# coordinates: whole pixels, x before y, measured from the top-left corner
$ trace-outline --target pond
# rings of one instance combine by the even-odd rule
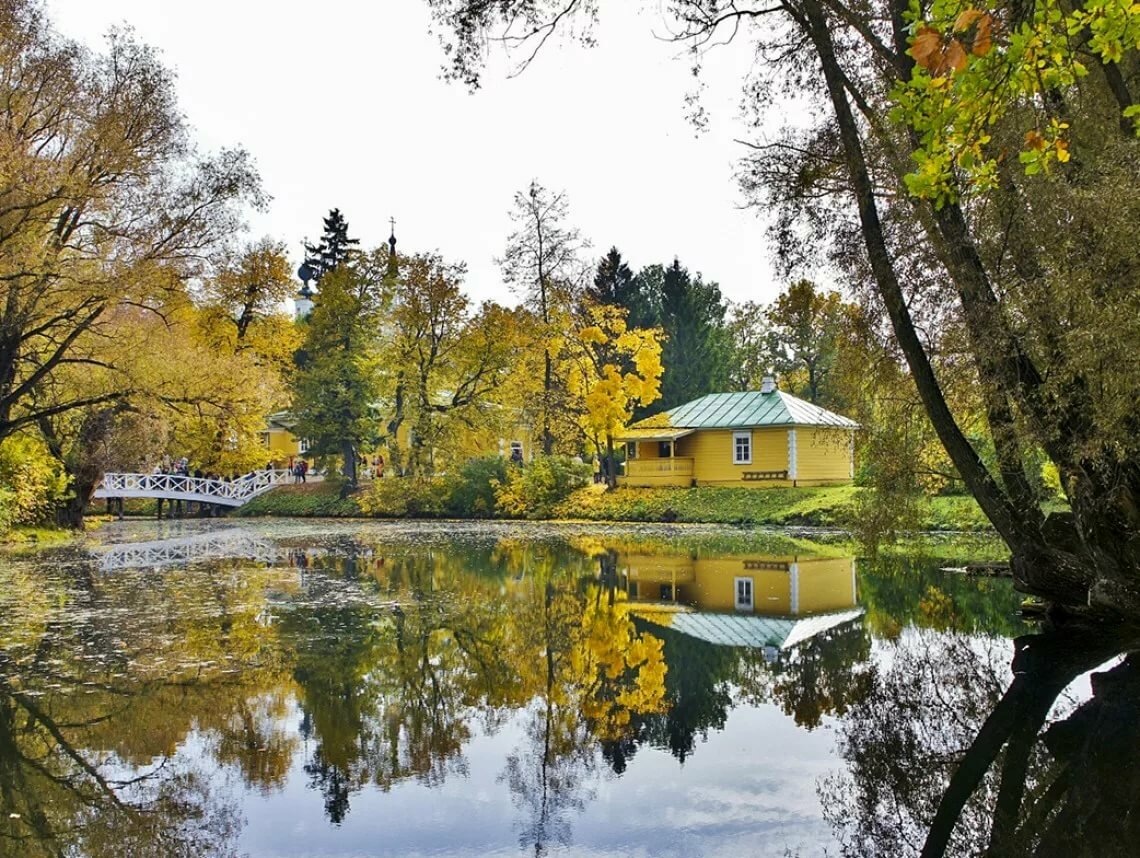
[[[1078,631],[1039,634],[1017,616],[1021,598],[1006,581],[941,571],[970,559],[973,547],[862,561],[839,545],[815,544],[785,535],[703,527],[293,522],[127,522],[105,526],[82,544],[0,563],[0,854],[112,856],[918,855],[929,832],[938,854],[1132,854],[1140,789],[1135,691],[1128,643]]]

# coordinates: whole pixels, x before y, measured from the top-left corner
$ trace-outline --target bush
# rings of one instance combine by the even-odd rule
[[[526,518],[547,518],[553,516],[555,506],[566,498],[575,490],[588,484],[592,477],[592,469],[590,465],[562,456],[539,456],[524,466],[508,466],[505,480],[498,484],[495,490],[496,508],[503,516]]]
[[[0,445],[0,531],[19,525],[42,523],[49,518],[55,506],[67,496],[68,479],[57,461],[38,437],[20,434],[5,439]]]
[[[506,482],[508,470],[507,460],[496,455],[467,461],[461,468],[456,478],[446,503],[447,514],[460,517],[488,518],[494,516],[496,509],[496,487]]]
[[[442,517],[447,512],[449,501],[455,481],[444,477],[406,477],[402,478],[385,478],[374,480],[369,491],[360,496],[359,503],[364,514],[382,517]]]

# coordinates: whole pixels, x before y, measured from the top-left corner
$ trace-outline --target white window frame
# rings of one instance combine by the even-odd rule
[[[755,595],[754,579],[750,577],[734,577],[734,606],[737,611],[754,611]],[[742,585],[744,585],[747,591],[745,600],[741,598]]]
[[[751,431],[734,431],[732,438],[732,453],[734,465],[748,465],[752,464],[753,456],[753,443]],[[748,447],[748,454],[746,459],[739,456],[738,440],[747,439]]]
[[[306,438],[299,438],[299,452],[303,454],[308,452],[311,446],[310,439]]]
[[[638,458],[638,441],[631,441],[626,443],[626,456],[627,460],[636,459]]]

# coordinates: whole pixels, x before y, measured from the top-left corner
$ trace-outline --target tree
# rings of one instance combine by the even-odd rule
[[[635,289],[633,272],[622,258],[621,254],[616,247],[612,247],[598,264],[593,281],[593,286],[586,289],[585,297],[594,303],[615,305],[629,310],[629,303]]]
[[[495,396],[515,363],[519,342],[516,314],[488,301],[472,314],[470,301],[460,288],[465,266],[447,263],[435,253],[409,257],[404,264],[399,300],[392,313],[395,330],[392,351],[401,393],[393,398],[396,408],[390,425],[389,448],[397,452],[398,427],[407,424],[411,430],[410,449],[406,464],[412,475],[423,476],[434,470],[434,450],[442,443],[452,422],[459,421],[470,429],[502,421]]]
[[[1135,407],[1140,384],[1132,359],[1140,347],[1140,315],[1134,310],[1140,251],[1132,233],[1140,211],[1135,99],[1128,76],[1139,58],[1134,36],[1140,8],[1098,1],[1073,7],[1050,0],[1027,9],[1013,3],[988,12],[953,1],[918,10],[899,0],[853,6],[838,0],[788,0],[774,5],[746,3],[723,6],[685,0],[674,5],[676,38],[700,49],[732,34],[744,34],[771,63],[758,66],[758,113],[773,105],[767,93],[796,92],[823,97],[831,107],[811,127],[758,147],[746,171],[746,185],[778,210],[784,247],[804,249],[797,236],[810,236],[817,256],[820,240],[854,280],[876,292],[927,414],[958,473],[1011,549],[1017,585],[1072,610],[1140,614],[1140,434]],[[507,25],[525,28],[524,48],[532,48],[596,4],[565,0],[487,4],[432,0],[434,19],[456,37],[448,46],[452,75],[476,82],[488,32]],[[963,331],[962,360],[975,375],[995,462],[989,466],[945,394],[924,312]],[[1073,513],[1045,518],[1025,471],[1030,450],[1041,448],[1062,476]],[[1005,154],[1016,151],[1023,169]]]
[[[635,406],[649,406],[660,396],[660,381],[662,373],[660,334],[656,329],[627,328],[625,312],[620,308],[603,304],[587,304],[580,315],[579,325],[567,342],[570,391],[576,395],[581,426],[601,457],[603,445],[608,462],[614,462],[614,435],[631,420]],[[608,484],[612,489],[617,483],[613,467],[605,468]]]
[[[380,250],[367,254],[355,254],[322,277],[321,298],[311,315],[295,381],[294,408],[298,421],[297,433],[310,440],[310,450],[317,455],[339,454],[343,461],[343,472],[351,486],[357,482],[356,461],[360,446],[378,439],[380,386],[380,322],[393,297],[385,284],[388,252]]]
[[[527,191],[516,193],[511,219],[519,227],[508,238],[506,252],[500,261],[506,281],[522,291],[525,304],[536,316],[543,328],[538,334],[538,342],[543,344],[542,386],[539,407],[539,423],[543,453],[550,456],[555,446],[554,428],[563,387],[555,372],[555,352],[548,343],[565,330],[573,295],[582,274],[579,252],[586,246],[577,229],[567,226],[568,203],[564,192],[552,192],[533,180]]]
[[[132,357],[125,348],[106,348],[114,312],[123,307],[151,308],[166,292],[202,272],[204,258],[238,230],[237,204],[262,202],[257,175],[244,151],[230,149],[206,158],[195,151],[177,106],[172,74],[160,64],[154,51],[136,42],[129,32],[111,31],[104,54],[89,53],[54,33],[34,0],[10,0],[0,5],[0,104],[4,104],[0,126],[0,361],[0,438],[72,410],[111,403],[122,395],[114,383],[97,387],[58,385],[55,380],[64,369],[117,373]]]
[[[726,311],[717,283],[704,283],[699,272],[694,280],[676,258],[665,271],[661,289],[661,325],[665,335],[663,351],[664,375],[662,381],[661,409],[668,409],[713,392],[723,391],[727,385],[728,340],[724,322]]]
[[[312,273],[314,280],[320,281],[324,275],[334,270],[349,257],[350,253],[359,245],[359,239],[349,237],[347,221],[338,208],[333,208],[323,220],[323,231],[320,241],[315,245],[305,243],[304,248],[307,255],[304,262]]]
[[[837,292],[821,292],[810,280],[799,280],[787,288],[776,300],[767,312],[767,320],[771,327],[773,369],[782,374],[789,374],[801,370],[807,375],[802,389],[809,402],[834,406],[834,397],[828,395],[827,388],[830,375],[836,360],[840,327],[843,322],[842,301]]]
[[[36,427],[70,479],[70,493],[56,512],[59,523],[80,527],[92,494],[105,471],[149,472],[165,452],[188,457],[195,469],[222,474],[242,473],[265,465],[265,452],[260,439],[266,414],[286,398],[279,369],[250,349],[237,349],[232,341],[214,336],[215,314],[194,304],[187,295],[171,294],[166,304],[149,309],[119,308],[103,323],[108,336],[100,348],[127,351],[132,359],[120,369],[66,367],[58,372],[49,394],[66,400],[75,389],[115,391],[114,399],[41,417]]]
[[[726,327],[730,345],[730,357],[728,361],[728,388],[735,391],[749,391],[759,389],[764,376],[772,371],[771,339],[767,314],[768,308],[755,302],[749,301],[741,304],[730,304]]]
[[[280,313],[281,306],[293,291],[293,281],[284,244],[267,236],[236,251],[227,249],[220,258],[216,270],[206,283],[205,298],[209,306],[216,308],[218,320],[233,323],[236,342],[243,342],[253,325]]]

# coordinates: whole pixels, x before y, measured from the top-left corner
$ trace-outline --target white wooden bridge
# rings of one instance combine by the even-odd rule
[[[292,482],[294,478],[287,469],[268,469],[250,473],[232,480],[212,479],[169,474],[106,473],[93,494],[94,499],[153,498],[237,507],[276,486]]]

